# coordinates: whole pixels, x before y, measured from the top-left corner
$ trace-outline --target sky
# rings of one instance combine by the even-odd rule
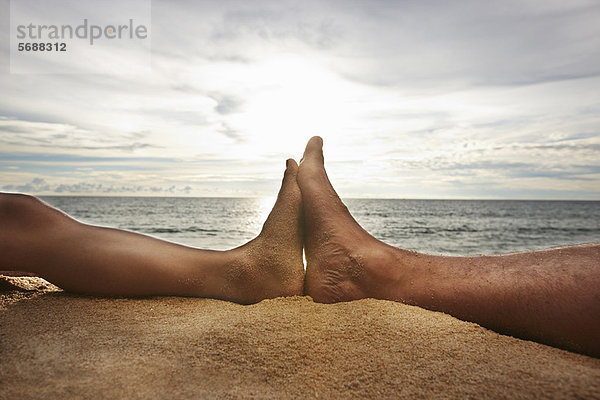
[[[330,178],[341,197],[397,198],[600,199],[600,23],[600,1],[531,0],[507,1],[287,1],[283,0],[152,1],[148,62],[136,58],[140,54],[117,51],[106,53],[106,62],[119,68],[118,74],[22,74],[10,72],[9,1],[0,0],[0,60],[0,190],[45,195],[226,196],[273,196],[277,192],[287,158],[300,159],[306,141],[315,134],[324,137],[326,165]],[[43,14],[48,19],[71,12],[63,1],[52,1],[55,14]],[[105,2],[96,2],[98,8],[89,15],[110,11]]]

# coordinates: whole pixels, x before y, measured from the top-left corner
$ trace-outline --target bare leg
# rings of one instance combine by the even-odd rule
[[[254,303],[266,298],[302,294],[304,271],[302,257],[301,195],[296,182],[297,166],[293,160],[289,160],[278,199],[259,236],[241,247],[227,251],[209,251],[186,247],[147,236],[125,231],[83,224],[29,195],[0,194],[0,269],[27,271],[32,272],[69,291],[102,295],[177,295],[219,298],[242,303]]]
[[[499,256],[459,257],[434,256],[398,249],[378,241],[361,228],[352,217],[330,184],[323,165],[322,142],[321,138],[313,138],[308,144],[299,169],[298,180],[303,199],[305,218],[305,246],[307,265],[305,292],[319,302],[348,301],[367,297],[397,301],[447,313],[462,319],[475,322],[496,331],[600,357],[600,253],[600,245],[586,245]]]

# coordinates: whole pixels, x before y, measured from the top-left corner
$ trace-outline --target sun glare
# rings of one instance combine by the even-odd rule
[[[307,137],[318,134],[335,135],[339,130],[339,119],[348,112],[348,86],[336,75],[317,63],[304,58],[288,56],[281,56],[258,65],[249,73],[248,79],[254,83],[254,90],[247,108],[238,121],[252,137],[254,142],[264,151],[288,148],[296,149],[303,144]]]

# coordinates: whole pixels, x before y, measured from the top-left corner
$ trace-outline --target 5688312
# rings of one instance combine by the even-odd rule
[[[33,52],[41,51],[39,52],[48,51],[67,51],[66,43],[56,42],[55,43],[49,42],[40,42],[42,43],[35,42],[31,43],[27,42],[18,42],[18,51],[35,51]]]

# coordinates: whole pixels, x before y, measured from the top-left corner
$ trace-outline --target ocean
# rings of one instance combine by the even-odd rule
[[[579,243],[600,242],[600,201],[530,201],[508,200],[424,200],[390,199],[346,199],[345,203],[358,222],[375,237],[391,245],[427,253],[452,255],[497,254]],[[43,200],[83,222],[133,231],[198,248],[222,250],[239,246],[257,235],[274,202],[274,198],[257,199],[245,198],[105,197],[87,197],[43,196]]]

